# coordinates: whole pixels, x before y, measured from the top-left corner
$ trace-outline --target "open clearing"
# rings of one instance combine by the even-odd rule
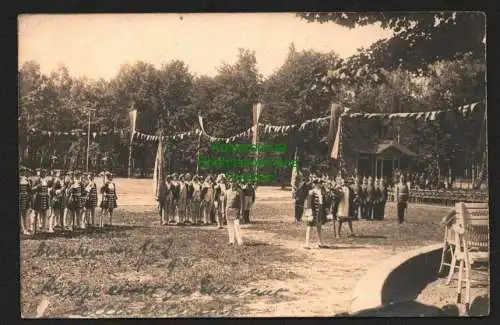
[[[442,229],[438,223],[450,208],[410,204],[406,224],[397,225],[394,204],[387,203],[385,221],[358,221],[354,223],[356,237],[335,239],[331,222],[324,226],[325,240],[332,248],[304,250],[305,225],[295,225],[290,191],[269,187],[259,188],[251,225],[244,226],[245,246],[233,247],[228,245],[227,230],[210,226],[198,227],[159,226],[159,217],[153,202],[151,180],[137,180],[117,179],[119,201],[113,227],[108,227],[101,232],[89,231],[69,235],[57,234],[42,234],[35,238],[21,238],[21,308],[24,317],[34,317],[37,308],[43,300],[47,306],[42,317],[145,317],[314,316],[332,316],[346,311],[356,282],[370,267],[399,252],[442,241]],[[317,237],[313,234],[311,239],[314,244]]]

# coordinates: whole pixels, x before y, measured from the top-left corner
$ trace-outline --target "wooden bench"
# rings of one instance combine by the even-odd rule
[[[462,303],[462,296],[463,286],[465,283],[465,295],[464,304],[467,313],[470,305],[471,265],[477,262],[489,262],[489,208],[487,203],[466,203],[460,202],[455,205],[454,217],[451,217],[445,228],[445,246],[443,249],[443,261],[445,250],[450,251],[452,255],[452,259],[451,264],[441,263],[450,267],[447,282],[449,284],[454,272],[458,267],[457,303]]]

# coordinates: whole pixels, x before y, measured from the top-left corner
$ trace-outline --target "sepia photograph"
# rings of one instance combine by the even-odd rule
[[[47,318],[410,317],[466,317],[490,315],[490,227],[486,71],[486,13],[470,11],[372,12],[28,14],[18,15],[18,197],[21,318]]]

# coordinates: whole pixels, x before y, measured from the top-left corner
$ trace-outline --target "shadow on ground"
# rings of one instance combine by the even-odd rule
[[[69,238],[67,239],[82,237],[96,237],[105,235],[107,237],[127,237],[130,235],[125,232],[141,228],[146,228],[143,226],[115,225],[105,225],[102,229],[97,227],[91,227],[84,229],[79,229],[72,231],[66,230],[56,229],[54,233],[42,232],[38,232],[37,234],[26,236],[28,235],[21,235],[21,239],[26,240],[45,240],[57,238]]]
[[[447,305],[441,308],[424,304],[414,301],[409,301],[389,305],[382,307],[364,310],[353,314],[343,313],[335,315],[337,317],[418,317],[426,316],[424,317],[454,317],[461,316],[458,305]],[[490,305],[490,300],[488,294],[475,298],[471,305],[468,315],[462,315],[465,316],[473,316],[471,317],[485,316],[489,315]]]
[[[408,317],[425,316],[429,317],[448,316],[459,316],[459,310],[457,306],[451,305],[440,308],[433,306],[427,305],[413,301],[398,303],[382,307],[364,310],[353,314],[345,313],[335,315],[339,317]]]

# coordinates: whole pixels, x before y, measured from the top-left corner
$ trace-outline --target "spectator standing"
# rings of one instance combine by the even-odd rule
[[[397,206],[397,212],[398,220],[400,224],[404,222],[404,216],[407,208],[407,204],[409,196],[409,189],[407,184],[403,175],[400,178],[400,182],[397,184],[395,188],[396,192],[395,198]]]
[[[243,238],[242,231],[240,227],[240,220],[241,216],[240,212],[242,201],[242,190],[240,185],[235,181],[232,183],[228,183],[227,194],[226,217],[227,215],[227,226],[229,237],[229,244],[232,245],[236,242],[239,246],[243,245]]]

